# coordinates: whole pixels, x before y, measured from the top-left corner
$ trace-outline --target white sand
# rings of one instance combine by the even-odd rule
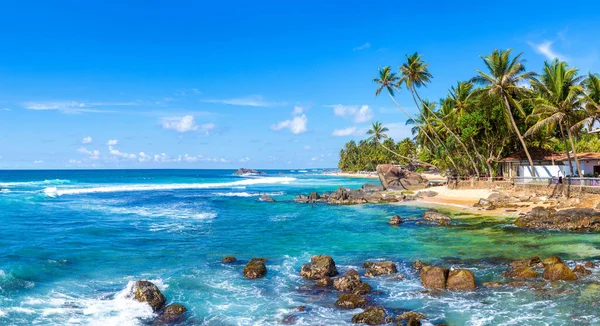
[[[419,191],[433,191],[438,193],[438,195],[433,197],[425,197],[419,200],[425,202],[445,204],[472,205],[478,202],[482,198],[487,198],[493,191],[486,189],[450,189],[446,186],[440,186],[438,187],[430,187]]]

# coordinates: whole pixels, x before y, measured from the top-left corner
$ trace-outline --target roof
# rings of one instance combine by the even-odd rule
[[[536,147],[532,147],[528,149],[529,153],[533,161],[547,161],[558,160],[564,156],[550,150],[545,149]],[[527,154],[526,156],[524,149],[513,153],[499,160],[499,162],[511,162],[528,161]]]
[[[577,156],[578,160],[600,160],[600,153],[594,152],[585,152],[583,153],[577,153]],[[559,160],[562,161],[566,161],[569,159],[568,158],[564,153]],[[575,159],[572,153],[571,154],[571,159]]]

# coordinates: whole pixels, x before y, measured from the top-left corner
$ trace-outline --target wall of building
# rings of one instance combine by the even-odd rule
[[[561,169],[565,166],[553,165],[536,165],[535,167],[536,177],[552,177],[565,176]],[[532,171],[530,166],[517,166],[518,176],[523,177],[532,177]]]

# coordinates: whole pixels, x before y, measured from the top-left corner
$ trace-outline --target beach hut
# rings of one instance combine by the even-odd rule
[[[536,177],[552,177],[565,176],[564,171],[564,161],[560,160],[565,156],[546,149],[533,147],[528,149],[535,167]],[[522,150],[513,153],[499,160],[499,175],[500,175],[506,178],[521,177],[531,177],[532,175],[530,165],[525,152]]]

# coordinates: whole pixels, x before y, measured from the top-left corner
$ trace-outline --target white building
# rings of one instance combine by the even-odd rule
[[[549,150],[537,148],[530,148],[529,151],[533,161],[537,177],[563,177],[573,175],[569,166],[568,157],[564,154],[559,154]],[[499,161],[499,175],[509,178],[518,177],[532,177],[531,169],[527,157],[523,150],[512,154],[504,158]],[[578,153],[577,155],[583,175],[589,175],[600,174],[600,153]],[[578,173],[573,154],[571,154],[571,162],[575,176]]]

